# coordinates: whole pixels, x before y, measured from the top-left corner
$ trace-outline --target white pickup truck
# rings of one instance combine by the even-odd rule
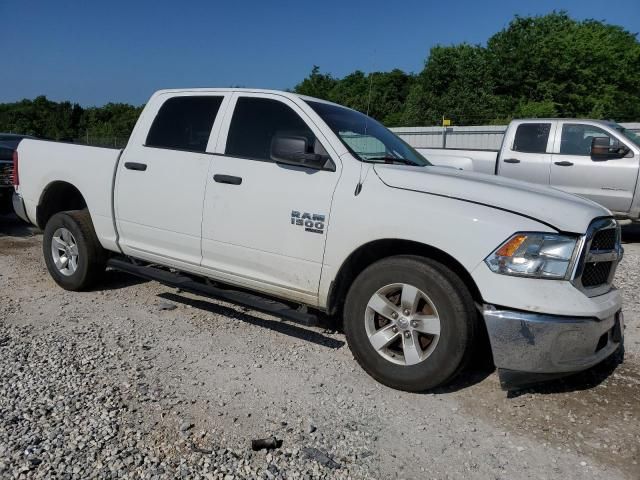
[[[616,123],[605,121],[581,119],[525,119],[512,121],[505,132],[500,150],[474,150],[431,148],[418,149],[432,164],[447,166],[517,179],[550,186],[593,200],[611,210],[617,218],[640,221],[640,136]]]
[[[235,89],[160,90],[150,98],[124,151],[26,139],[20,143],[15,159],[15,208],[21,217],[43,229],[44,259],[53,279],[68,291],[91,288],[107,266],[194,292],[240,303],[309,325],[325,314],[341,318],[349,346],[358,362],[374,378],[391,387],[413,391],[428,390],[451,380],[487,336],[504,389],[585,369],[623,351],[623,319],[620,294],[612,284],[622,253],[619,228],[609,211],[591,201],[542,186],[430,165],[423,157],[374,119],[338,105],[285,92]]]

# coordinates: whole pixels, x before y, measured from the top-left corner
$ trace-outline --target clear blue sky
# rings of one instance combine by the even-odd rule
[[[577,0],[497,1],[493,0],[389,1],[355,2],[324,0],[290,2],[274,1],[201,1],[91,0],[85,1],[47,0],[0,0],[0,49],[3,58],[0,79],[0,103],[44,94],[55,100],[70,100],[86,106],[115,102],[144,103],[154,90],[161,88],[193,86],[241,86],[285,89],[292,87],[308,73],[314,64],[338,77],[357,69],[366,71],[399,68],[407,71],[419,72],[430,49],[434,44],[484,43],[492,34],[505,27],[515,15],[542,14],[564,8],[576,19],[593,18],[620,25],[633,32],[640,30],[640,0]]]

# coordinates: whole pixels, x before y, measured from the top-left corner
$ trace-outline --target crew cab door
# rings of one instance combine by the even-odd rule
[[[275,94],[236,93],[230,102],[207,180],[207,185],[202,226],[202,266],[212,271],[210,276],[232,283],[286,298],[311,304],[316,304],[327,232],[330,225],[330,213],[332,198],[340,173],[340,164],[325,138],[303,109],[289,98]],[[335,171],[313,169],[276,163],[272,160],[270,152],[272,140],[277,133],[307,138],[309,144],[331,155]]]
[[[551,185],[559,189],[572,193],[583,196],[599,203],[612,211],[621,213],[629,211],[634,195],[639,167],[638,157],[631,149],[628,155],[622,158],[600,159],[594,159],[591,155],[591,142],[594,137],[601,137],[608,138],[611,146],[618,142],[624,146],[624,141],[618,139],[614,133],[594,124],[566,121],[561,123],[554,148],[553,161],[551,167]]]
[[[151,261],[159,261],[171,265],[187,264],[198,267],[201,261],[201,226],[204,197],[211,157],[206,151],[211,136],[215,144],[215,134],[219,129],[225,98],[224,94],[211,95],[200,92],[176,94],[161,94],[152,98],[145,110],[120,160],[117,173],[114,203],[120,246],[125,254]]]
[[[497,174],[502,176],[544,185],[549,184],[549,171],[551,160],[551,150],[553,142],[553,131],[556,125],[551,121],[529,122],[516,122],[512,123],[503,141],[503,145],[498,159]]]

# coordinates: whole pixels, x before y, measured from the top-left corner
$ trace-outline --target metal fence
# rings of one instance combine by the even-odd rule
[[[390,129],[415,148],[450,148],[499,150],[507,125],[502,126],[465,126],[443,127],[398,127]],[[640,133],[640,122],[633,123],[621,123],[621,125],[636,133]]]

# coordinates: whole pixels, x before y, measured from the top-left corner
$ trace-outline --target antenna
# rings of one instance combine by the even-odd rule
[[[367,116],[369,115],[371,100],[372,89],[373,77],[375,72],[371,72],[370,75],[370,80],[368,93],[368,97],[366,114]]]
[[[369,75],[370,79],[368,93],[367,105],[366,114],[367,118],[365,120],[365,136],[367,132],[367,122],[370,110],[372,91],[373,77],[375,73],[375,57],[376,53],[375,48],[373,52],[372,63],[372,69]]]
[[[367,104],[364,129],[364,134],[366,137],[367,133],[368,119],[370,109],[372,92],[372,88],[373,78],[375,71],[375,63],[374,61],[376,52],[374,48],[372,60],[372,69],[369,75],[369,84]],[[364,180],[362,177],[363,163],[364,162],[360,161],[360,165],[359,180],[357,184],[354,192],[354,196],[358,196],[361,192]],[[368,175],[369,168],[367,172]]]

